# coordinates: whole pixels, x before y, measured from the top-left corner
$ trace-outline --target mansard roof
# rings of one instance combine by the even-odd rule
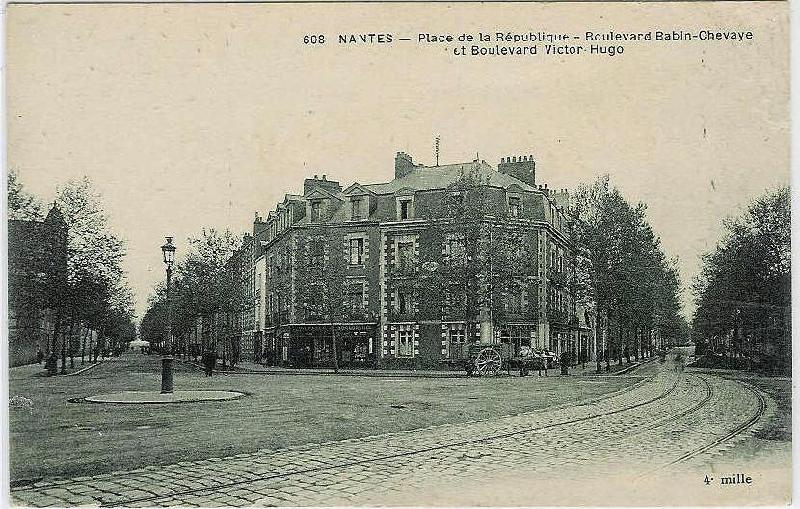
[[[423,190],[444,189],[458,180],[462,175],[474,174],[484,180],[488,179],[490,185],[506,188],[513,186],[525,191],[535,191],[535,188],[510,175],[497,171],[484,161],[473,161],[473,162],[435,166],[420,166],[415,168],[406,176],[384,183],[363,185],[365,188],[377,194],[391,194],[405,188],[416,190]]]

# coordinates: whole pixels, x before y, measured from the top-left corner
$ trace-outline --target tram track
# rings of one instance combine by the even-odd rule
[[[207,486],[182,490],[176,490],[169,494],[156,494],[107,503],[100,501],[100,507],[108,507],[154,501],[202,494],[264,481],[279,480],[294,476],[311,474],[323,471],[331,471],[397,459],[453,448],[508,438],[524,434],[537,432],[601,418],[633,410],[665,399],[676,391],[681,380],[678,378],[673,381],[667,390],[651,398],[623,407],[602,412],[543,425],[530,427],[471,439],[459,440],[392,454],[388,454],[362,460],[348,461],[324,466],[263,475],[252,478],[238,480]],[[594,401],[593,405],[600,401]],[[611,399],[612,396],[603,400]],[[375,437],[364,437],[367,439]]]
[[[624,429],[616,432],[626,434],[639,434],[653,430],[699,411],[713,400],[716,394],[713,387],[705,377],[693,373],[656,383],[667,383],[657,394],[622,406],[553,422],[517,427],[513,419],[538,414],[540,410],[508,417],[511,425],[506,425],[506,431],[437,443],[433,445],[360,459],[347,460],[310,467],[284,471],[254,472],[231,479],[202,486],[180,486],[180,482],[172,484],[168,478],[155,489],[141,488],[147,495],[125,497],[124,490],[105,490],[106,496],[99,494],[90,494],[101,507],[140,504],[157,505],[175,500],[198,498],[202,499],[218,492],[240,488],[247,490],[248,485],[285,481],[296,476],[311,476],[394,461],[401,463],[404,458],[483,444],[489,449],[504,451],[502,440],[514,437],[605,418],[661,402],[667,402],[646,414],[659,416],[651,422],[632,421],[632,425],[619,420]],[[696,448],[661,468],[690,459],[742,433],[760,419],[766,406],[763,396],[755,390],[759,400],[759,411],[754,413],[745,423],[709,444]],[[667,399],[679,389],[688,396],[702,389],[702,397],[687,408],[674,413],[671,408],[675,403]],[[612,394],[573,405],[575,409],[598,406],[608,406],[614,397],[630,398],[632,393],[616,392]],[[370,441],[379,438],[393,440],[421,430],[414,430],[384,434],[345,441],[351,445],[369,445]],[[103,478],[112,483],[116,476],[139,474],[135,471],[104,474]],[[282,453],[278,451],[268,451],[266,457],[260,458],[254,453],[252,459],[255,464],[269,465],[258,459],[268,458],[270,453]],[[302,453],[305,449],[301,447],[284,449],[288,453]],[[687,383],[691,379],[699,380],[702,386]],[[337,445],[331,442],[319,445],[324,447]],[[238,457],[239,461],[250,461],[249,458]],[[20,492],[29,490],[21,488],[11,492]],[[469,424],[481,424],[485,421],[477,421]],[[50,486],[37,487],[44,491]],[[431,427],[430,430],[450,425]],[[358,450],[349,453],[357,456]],[[214,481],[213,476],[204,479]],[[501,442],[492,446],[493,441]]]
[[[686,453],[674,460],[662,466],[659,470],[665,468],[687,461],[720,446],[747,431],[757,424],[765,414],[767,407],[766,399],[761,392],[750,384],[737,380],[733,381],[743,387],[756,396],[758,403],[756,410],[750,416],[746,421],[736,426],[726,434],[704,445]]]

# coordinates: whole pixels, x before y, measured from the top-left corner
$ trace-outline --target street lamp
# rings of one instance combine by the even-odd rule
[[[165,343],[162,349],[162,369],[161,394],[171,394],[173,391],[173,371],[172,367],[173,359],[172,355],[171,328],[171,310],[170,287],[172,271],[172,266],[174,262],[174,255],[176,248],[172,243],[173,237],[167,236],[165,244],[161,246],[166,267],[166,298],[167,310],[165,339]]]

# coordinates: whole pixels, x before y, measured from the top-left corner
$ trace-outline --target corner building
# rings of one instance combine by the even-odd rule
[[[303,195],[288,194],[265,219],[256,215],[252,239],[253,289],[247,291],[252,302],[244,356],[269,364],[297,366],[331,366],[335,354],[340,366],[440,368],[464,358],[471,342],[509,345],[513,352],[526,345],[540,351],[571,352],[574,359],[594,357],[591,335],[581,323],[568,283],[573,276],[575,248],[567,234],[564,208],[569,204],[566,190],[556,192],[536,184],[533,156],[503,158],[495,170],[483,160],[448,165],[426,166],[414,163],[411,156],[401,152],[396,155],[393,181],[375,184],[354,183],[345,188],[325,175],[305,179]]]

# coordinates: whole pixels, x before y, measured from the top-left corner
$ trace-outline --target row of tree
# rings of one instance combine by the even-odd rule
[[[621,363],[624,357],[638,357],[651,353],[654,346],[654,336],[673,344],[688,341],[688,326],[681,312],[680,295],[681,290],[676,261],[667,258],[656,235],[647,221],[646,206],[642,203],[630,204],[619,191],[610,185],[608,175],[590,184],[581,186],[575,194],[571,207],[569,226],[577,248],[574,257],[576,276],[570,284],[578,301],[594,305],[599,347],[598,365],[602,356],[608,365],[614,357]]]
[[[101,197],[88,178],[70,181],[58,188],[53,207],[63,216],[67,231],[66,254],[66,268],[57,269],[66,273],[53,275],[53,279],[62,283],[48,286],[45,299],[39,305],[50,310],[54,318],[52,335],[47,345],[48,354],[61,356],[63,373],[66,369],[67,356],[73,368],[75,356],[80,355],[82,364],[87,356],[96,355],[101,351],[118,349],[135,337],[133,299],[122,265],[125,249],[124,242],[111,231],[107,214],[103,210]],[[44,215],[41,201],[25,190],[16,173],[12,170],[8,176],[8,213],[11,220],[41,221]],[[92,331],[97,336],[92,345]]]
[[[152,348],[159,350],[171,349],[174,353],[196,357],[205,350],[221,353],[224,362],[238,362],[239,323],[243,300],[240,259],[237,250],[242,246],[242,239],[227,230],[208,229],[202,231],[199,236],[188,239],[185,253],[175,268],[169,298],[171,303],[172,345],[165,343],[167,312],[167,295],[165,282],[158,284],[155,293],[150,297],[148,309],[141,320],[140,335],[142,339],[150,342]]]
[[[790,191],[788,187],[782,187],[754,200],[742,216],[724,220],[725,233],[715,249],[704,256],[701,274],[693,284],[697,307],[693,321],[692,333],[699,352],[740,359],[746,368],[754,362],[771,371],[791,372],[791,248]]]

